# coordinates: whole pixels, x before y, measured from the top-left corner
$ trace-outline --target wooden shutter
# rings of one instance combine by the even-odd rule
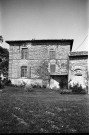
[[[27,49],[27,59],[29,59],[29,49]]]
[[[50,50],[49,54],[50,58],[51,59],[55,59],[55,51],[54,50]]]
[[[21,50],[21,59],[23,59],[22,51],[24,50]]]
[[[55,73],[55,64],[51,64],[50,67],[50,69],[51,73]]]
[[[27,77],[30,78],[31,78],[31,67],[28,66]]]
[[[21,76],[21,68],[22,67],[18,66],[17,71],[17,78],[20,78]]]

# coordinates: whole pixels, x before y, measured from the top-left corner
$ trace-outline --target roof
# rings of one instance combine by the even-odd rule
[[[22,43],[26,42],[35,43],[41,43],[46,42],[44,43],[55,42],[62,42],[60,43],[65,42],[69,42],[73,43],[73,39],[43,39],[37,40],[33,39],[31,40],[13,40],[7,41],[5,42],[9,44],[14,43]]]
[[[88,55],[88,51],[79,51],[75,52],[70,52],[69,56],[71,57],[72,56],[81,56]]]
[[[56,44],[66,45],[70,44],[70,51],[72,49],[73,41],[75,40],[71,39],[41,39],[37,40],[33,39],[31,40],[16,40],[6,41],[6,43],[8,43],[10,45],[22,45],[24,43],[31,43],[33,45],[45,45],[43,44],[49,45],[49,43],[54,44],[58,45]]]
[[[77,52],[70,52],[69,55],[69,59],[71,60],[84,59],[88,59],[88,51],[81,51]]]

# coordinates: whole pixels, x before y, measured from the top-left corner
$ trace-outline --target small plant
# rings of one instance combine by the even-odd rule
[[[4,84],[1,79],[1,76],[0,78],[0,89],[4,88]]]
[[[10,86],[11,84],[11,80],[7,78],[5,78],[1,81],[5,84],[3,85]]]
[[[46,85],[43,85],[42,88],[46,88]]]
[[[65,90],[61,90],[60,93],[61,94],[71,94],[72,92],[72,90],[64,89]]]
[[[37,83],[33,84],[31,84],[31,87],[34,88],[41,88],[41,85]]]
[[[79,94],[85,94],[86,93],[85,89],[81,88],[83,87],[77,83],[78,84],[74,84],[72,87],[70,84],[69,89],[73,90],[72,91],[72,93]]]
[[[25,85],[25,91],[29,92],[32,91],[37,88],[42,88],[42,86],[38,83],[36,81],[36,83],[28,85],[29,84]]]
[[[60,88],[62,89],[67,88],[67,86],[68,82],[64,79],[65,80],[62,79],[59,84],[60,84]]]

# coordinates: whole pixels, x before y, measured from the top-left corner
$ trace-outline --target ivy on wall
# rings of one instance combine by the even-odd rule
[[[49,79],[50,75],[49,71],[48,70],[48,62],[44,60],[45,61],[42,61],[40,65],[37,69],[36,72],[39,77],[44,80]]]

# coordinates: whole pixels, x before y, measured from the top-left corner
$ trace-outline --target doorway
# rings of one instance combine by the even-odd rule
[[[52,79],[56,80],[59,84],[60,88],[63,89],[65,88],[68,89],[68,75],[50,75],[50,81]]]

